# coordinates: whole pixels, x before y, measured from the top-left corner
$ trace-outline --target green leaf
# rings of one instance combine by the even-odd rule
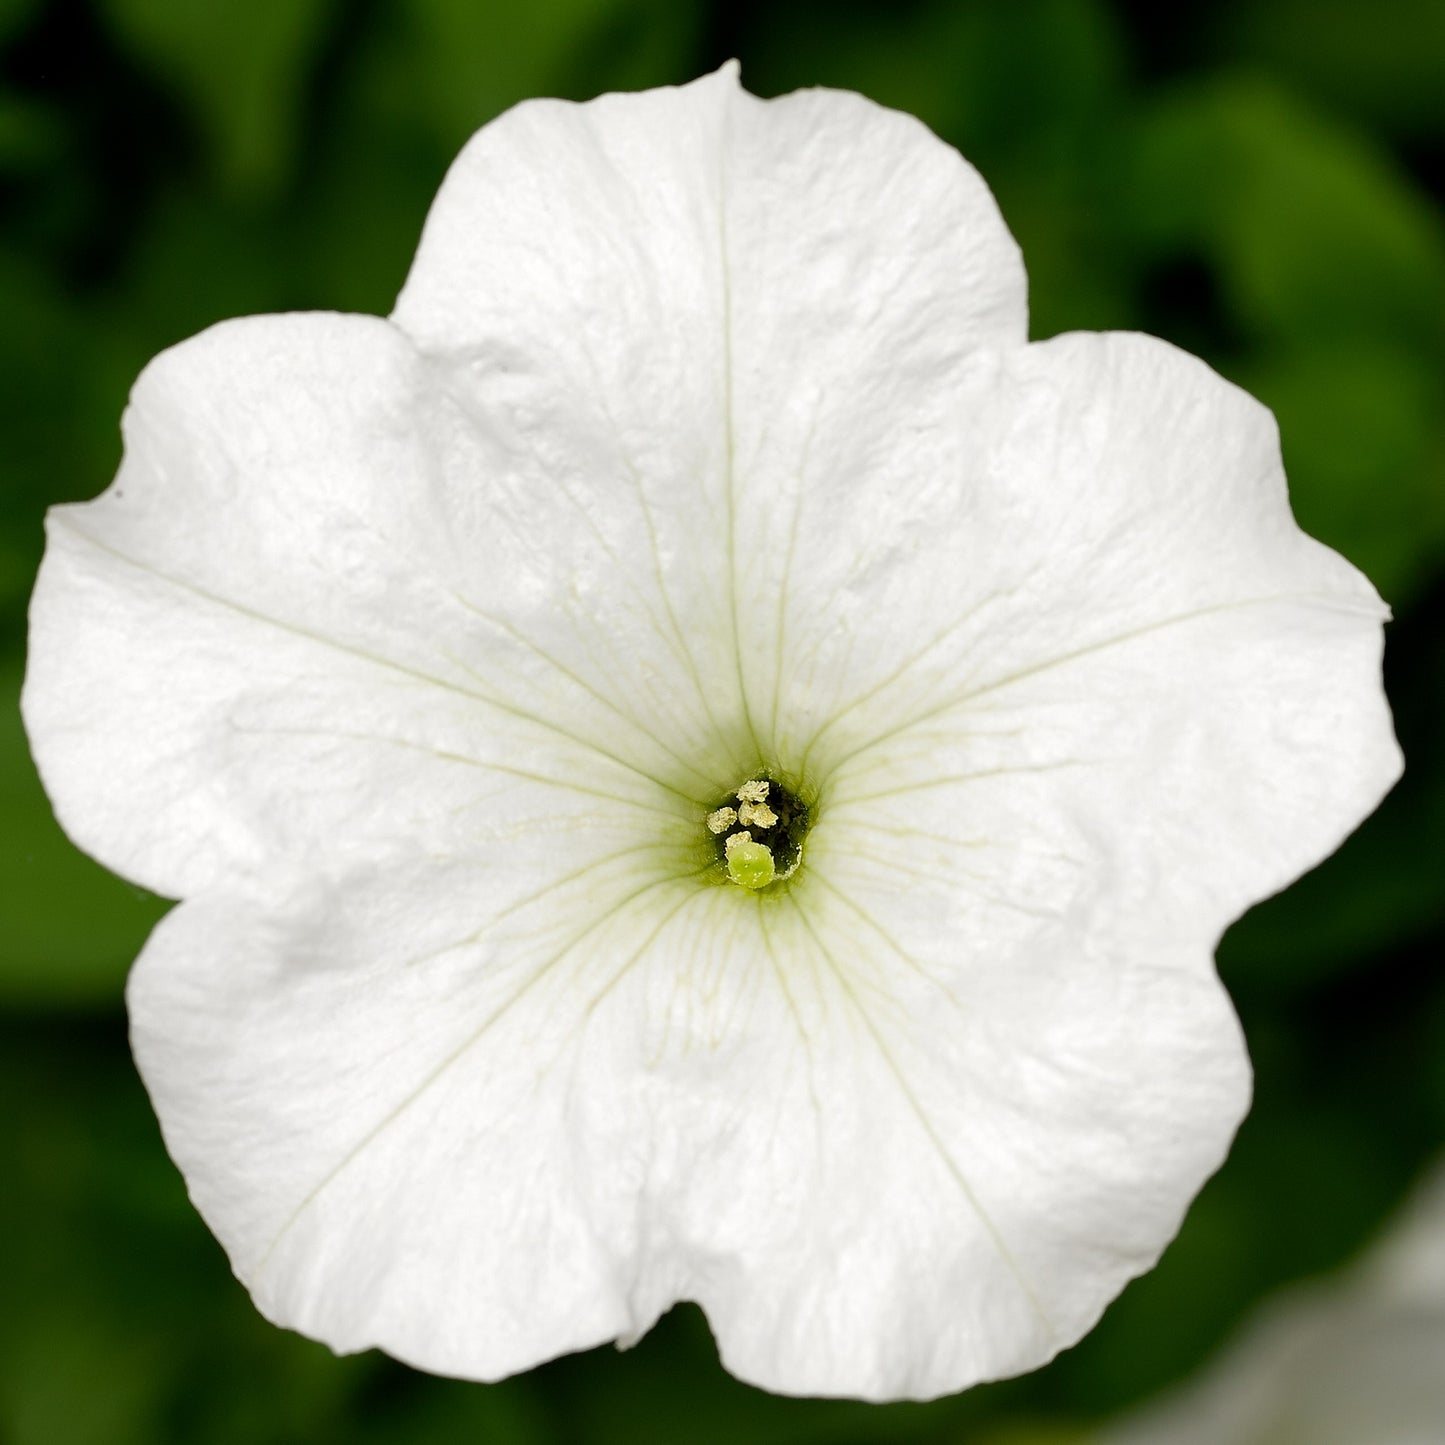
[[[41,1298],[28,1314],[27,1329],[12,1341],[0,1373],[0,1421],[9,1424],[2,1438],[16,1445],[151,1445],[161,1422],[160,1396],[169,1374],[161,1340],[128,1333],[115,1322]]]
[[[20,521],[29,534],[45,501],[95,494],[108,478],[119,452],[118,416],[126,392],[104,396],[103,367],[95,356],[100,332],[93,315],[41,265],[0,250],[0,313],[6,318],[0,330],[0,434],[6,439],[0,461],[7,501],[0,523],[11,526]]]
[[[325,1347],[273,1327],[257,1313],[189,1203],[180,1176],[165,1156],[154,1118],[125,1048],[124,1024],[116,1011],[97,1020],[0,1018],[0,1095],[21,1105],[0,1113],[0,1157],[6,1162],[5,1187],[0,1193],[0,1238],[25,1242],[6,1259],[6,1309],[0,1312],[0,1439],[7,1445],[253,1445],[257,1442],[354,1442],[362,1437],[340,1419],[379,1361],[374,1357],[338,1361]]]
[[[373,84],[384,105],[407,120],[421,111],[433,137],[453,153],[473,131],[507,107],[527,97],[553,95],[582,99],[598,88],[639,88],[688,78],[688,56],[703,16],[697,8],[657,0],[411,0],[388,7],[371,59]]]
[[[1274,410],[1279,422],[1292,503],[1301,527],[1360,566],[1391,605],[1402,609],[1427,586],[1445,551],[1445,378],[1397,342],[1383,338],[1365,337],[1301,347],[1277,347],[1238,370],[1244,385]]]
[[[999,1430],[972,1437],[972,1445],[1086,1445],[1092,1436],[1079,1427],[1070,1427],[1048,1422],[1014,1422]]]
[[[7,89],[0,89],[0,171],[12,173],[33,173],[45,166],[57,166],[64,149],[61,126],[53,111],[29,98],[14,93]]]
[[[1385,154],[1349,128],[1317,115],[1274,84],[1235,74],[1178,90],[1142,117],[1136,138],[1133,195],[1137,231],[1157,264],[1186,258],[1205,263],[1248,350],[1229,370],[1277,412],[1296,512],[1304,528],[1355,561],[1398,609],[1420,594],[1445,552],[1445,225],[1429,201]]]
[[[23,601],[33,578],[31,559],[18,542],[0,531],[0,615],[13,615],[22,609]]]
[[[1111,9],[1095,0],[1019,0],[1015,3],[984,5],[934,0],[877,14],[868,25],[839,24],[835,5],[817,3],[790,7],[760,34],[755,65],[750,52],[743,79],[768,94],[817,83],[860,91],[880,103],[908,111],[963,148],[970,160],[989,170],[1006,155],[1083,139],[1117,87],[1124,45]]]
[[[1445,85],[1445,7],[1436,0],[1305,0],[1235,0],[1223,10],[1218,28],[1229,54],[1257,57],[1310,92],[1376,123],[1408,132],[1440,134],[1445,131],[1445,107],[1440,103]]]
[[[28,23],[38,4],[38,0],[0,0],[0,44],[8,41]]]
[[[1426,198],[1386,154],[1350,128],[1316,114],[1281,88],[1247,76],[1223,76],[1175,92],[1141,121],[1132,191],[1139,201],[1138,224],[1165,253],[1201,255],[1213,265],[1243,330],[1265,341],[1388,335],[1436,354],[1445,342],[1445,226]]]
[[[155,76],[169,83],[193,114],[214,155],[217,173],[223,188],[242,194],[264,193],[284,179],[296,151],[298,117],[305,81],[332,10],[332,0],[206,0],[202,3],[177,3],[173,0],[100,0],[100,12],[119,40]]]

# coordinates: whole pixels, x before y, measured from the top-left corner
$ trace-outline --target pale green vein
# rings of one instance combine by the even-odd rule
[[[824,870],[815,870],[812,876],[871,930],[907,968],[945,996],[956,1007],[960,1006],[960,1002],[949,987],[918,961],[898,943],[891,933],[882,926],[870,912],[857,903],[829,880]]]
[[[1008,766],[963,773],[937,775],[864,794],[850,794],[829,802],[829,813],[833,814],[846,808],[890,798],[904,794],[1007,776],[1047,773],[1088,765],[1082,760],[1062,760],[1057,762],[1028,765]]]
[[[638,843],[592,859],[567,874],[520,898],[488,917],[484,924],[467,935],[426,953],[405,959],[401,966],[410,969],[454,951],[472,946],[504,920],[558,891],[583,880],[607,865],[639,853],[671,851],[665,844]]]
[[[977,1218],[1024,1297],[1051,1337],[1058,1338],[1055,1327],[1000,1231],[984,1207],[964,1172],[938,1134],[888,1045],[854,990],[841,965],[822,939],[795,892],[789,895],[801,921],[863,1025],[909,1108],[941,1162]]]
[[[305,1195],[282,1224],[258,1262],[257,1273],[264,1269],[280,1243],[316,1199],[368,1148],[463,1057],[568,955],[637,900],[657,888],[679,881],[677,876],[650,880],[603,911],[532,972],[522,984],[489,1014],[479,1027],[448,1054],[407,1094],[349,1149]]]
[[[590,696],[620,720],[634,729],[686,771],[692,773],[709,793],[727,789],[728,780],[718,780],[703,773],[688,759],[674,749],[584,678],[508,621],[479,607],[459,592],[454,592],[457,601],[476,617],[503,632],[555,670],[561,676]],[[486,680],[466,664],[454,659],[470,675],[480,681]]]
[[[583,348],[592,372],[598,405],[612,430],[617,450],[634,488],[648,541],[648,548],[659,597],[676,641],[668,641],[669,648],[682,665],[694,686],[704,714],[716,740],[730,751],[725,730],[713,710],[711,694],[704,682],[687,634],[681,624],[667,581],[661,555],[658,530],[644,479],[623,439],[621,429],[606,398],[608,392],[590,345]],[[734,768],[744,772],[749,765],[734,759]],[[659,636],[664,636],[662,628],[655,628]]]
[[[896,684],[961,629],[973,621],[984,608],[1008,594],[1004,591],[989,594],[939,631],[920,647],[901,661],[895,668],[864,691],[851,699],[828,718],[809,741],[803,760],[804,768],[819,740],[843,720],[883,692]],[[830,772],[836,771],[836,762]]]
[[[757,922],[778,987],[793,1021],[804,1056],[809,1096],[814,1114],[815,1141],[822,1157],[822,1108],[816,1085],[812,1039],[778,957],[767,921],[768,906],[759,894],[754,896],[757,912]]]
[[[723,406],[726,510],[727,576],[737,682],[743,719],[756,754],[761,760],[763,752],[751,705],[743,654],[738,578],[736,445],[734,411],[733,309],[727,219],[726,153],[726,133],[719,137],[718,198],[718,235],[721,270],[721,293],[723,361]]]
[[[684,907],[697,899],[699,895],[694,892],[684,892],[673,906],[667,910],[649,933],[642,944],[631,954],[618,971],[588,1002],[583,1012],[584,1019],[590,1018],[600,1004],[622,981],[631,972],[663,930]],[[713,864],[692,873],[668,881],[683,881],[687,878],[700,877],[709,871]]]
[[[304,728],[287,725],[262,724],[248,727],[234,722],[230,725],[234,731],[261,736],[329,738],[413,751],[445,763],[467,767],[486,773],[494,773],[593,798],[637,810],[656,820],[660,815],[656,804],[599,789],[588,784],[575,782],[445,749],[411,739],[330,728]],[[693,814],[690,808],[686,814],[688,823],[693,822]],[[670,821],[678,821],[680,815],[674,814]]]
[[[781,701],[784,683],[787,646],[787,604],[792,585],[792,575],[802,516],[808,463],[822,407],[822,394],[820,390],[815,399],[813,414],[799,460],[795,482],[792,514],[784,563],[777,590],[776,629],[776,649],[770,741],[776,754],[783,756],[784,740],[780,735]]]
[[[1192,609],[1085,645],[1072,651],[1029,666],[957,695],[857,744],[847,752],[833,760],[825,782],[847,762],[861,753],[905,735],[921,725],[976,702],[980,698],[1087,657],[1168,629],[1207,617],[1260,606],[1308,602],[1355,616],[1357,609],[1340,604],[1338,600],[1317,594],[1281,594],[1274,596],[1244,599]],[[864,701],[889,683],[886,679],[858,701]],[[838,714],[828,722],[813,741],[836,722]],[[941,637],[926,647],[925,652],[935,646]],[[902,675],[900,670],[892,674],[892,678]],[[1360,616],[1374,615],[1359,611]],[[856,701],[845,712],[856,706]]]
[[[89,545],[148,576],[224,610],[316,645],[489,707],[559,736],[579,747],[604,758],[665,791],[675,794],[690,804],[696,802],[689,795],[636,764],[599,746],[596,742],[573,733],[552,720],[426,672],[259,611],[139,561],[100,541],[67,521],[64,528]]]
[[[935,884],[947,890],[959,890],[996,907],[1014,912],[1030,919],[1057,922],[1059,912],[1008,897],[990,885],[998,881],[988,874],[960,866],[927,868],[907,858],[885,858],[880,852],[868,852],[861,849],[835,849],[831,856],[857,863],[869,873],[875,873],[882,862],[890,871],[925,884]],[[861,912],[852,900],[839,893],[852,908]],[[830,890],[840,892],[829,883]]]
[[[539,473],[575,511],[595,539],[602,553],[609,561],[611,575],[621,579],[642,609],[641,618],[659,637],[663,636],[648,600],[634,580],[632,570],[617,553],[600,528],[589,510],[564,482],[552,473],[538,452],[529,432],[523,429],[527,449]],[[487,431],[490,426],[489,418],[479,414],[469,394],[448,389],[448,394],[456,406],[470,417],[473,423]],[[515,539],[546,560],[548,555],[537,543],[534,537],[514,523],[508,511],[504,509],[501,514]],[[599,636],[603,635],[591,614],[585,614]],[[630,458],[623,452],[624,462],[630,466]]]

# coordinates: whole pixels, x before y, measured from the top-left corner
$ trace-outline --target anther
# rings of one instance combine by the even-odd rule
[[[777,816],[766,803],[743,801],[737,812],[737,821],[747,827],[771,828],[777,821]]]

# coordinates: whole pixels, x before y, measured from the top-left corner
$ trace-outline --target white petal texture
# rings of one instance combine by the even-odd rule
[[[679,90],[519,106],[474,137],[442,187],[394,317],[271,316],[224,324],[158,357],[134,389],[121,474],[97,502],[55,510],[34,604],[25,714],[43,777],[71,837],[115,870],[181,902],[146,946],[129,988],[136,1056],[192,1195],[266,1314],[348,1351],[375,1344],[426,1369],[490,1380],[571,1349],[639,1335],[677,1299],[699,1301],[735,1374],[780,1392],[925,1398],[1035,1366],[1081,1336],[1124,1283],[1153,1263],[1247,1107],[1248,1061],[1210,955],[1228,922],[1334,849],[1399,773],[1379,672],[1384,608],[1363,577],[1294,527],[1270,415],[1199,362],[1141,335],[1070,336],[1028,346],[1019,255],[978,175],[916,122],[843,93],[752,99],[729,69]],[[812,809],[800,867],[767,887],[733,887],[705,821],[745,780],[770,777]]]

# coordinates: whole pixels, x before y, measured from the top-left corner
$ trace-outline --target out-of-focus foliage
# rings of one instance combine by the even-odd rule
[[[1200,0],[1166,8],[1129,0],[774,0],[774,4],[591,0],[0,0],[0,1011],[0,1220],[7,1308],[0,1312],[0,1440],[21,1445],[506,1442],[527,1445],[889,1441],[1056,1445],[1195,1368],[1267,1290],[1342,1262],[1376,1231],[1445,1134],[1445,984],[1434,962],[1445,920],[1445,205],[1445,9],[1435,0]],[[126,1053],[121,996],[125,967],[165,905],[106,875],[63,840],[30,766],[14,705],[23,664],[24,610],[47,504],[98,492],[119,460],[118,419],[133,376],[155,351],[228,315],[282,308],[390,309],[443,170],[471,130],[518,98],[682,82],[736,53],[749,86],[764,95],[815,83],[849,86],[919,115],[981,168],[1025,250],[1037,336],[1075,327],[1149,329],[1197,352],[1275,407],[1300,520],[1367,571],[1396,610],[1386,673],[1410,767],[1403,785],[1333,860],[1230,930],[1219,955],[1257,1063],[1257,1107],[1160,1268],[1131,1287],[1087,1340],[1039,1374],[923,1407],[773,1400],[726,1377],[696,1310],[680,1309],[632,1352],[592,1351],[491,1388],[431,1379],[375,1356],[343,1360],[261,1321],[183,1196]]]
[[[1425,582],[1445,549],[1445,451],[1437,422],[1445,407],[1445,378],[1430,363],[1445,353],[1445,220],[1386,152],[1347,126],[1313,113],[1279,84],[1247,74],[1225,73],[1174,91],[1140,117],[1130,189],[1138,229],[1156,263],[1201,263],[1218,279],[1220,302],[1244,342],[1234,371],[1280,416],[1301,525],[1354,559],[1398,606]]]
[[[1200,1376],[1124,1421],[1107,1426],[1090,1445],[1390,1445],[1424,1445],[1439,1439],[1445,1416],[1445,1380],[1439,1365],[1445,1350],[1445,1173],[1438,1164],[1400,1220],[1393,1222],[1368,1259],[1328,1281],[1295,1287],[1270,1298],[1231,1344]]]
[[[1303,90],[1394,137],[1439,137],[1442,77],[1445,73],[1445,8],[1413,0],[1273,0],[1260,5],[1238,0],[1219,8],[1217,35],[1225,47],[1237,48]]]
[[[269,187],[290,168],[299,134],[298,120],[307,78],[331,11],[331,0],[209,0],[203,5],[176,4],[173,0],[103,0],[99,8],[111,33],[149,78],[173,90],[193,116],[221,185],[240,190]]]

